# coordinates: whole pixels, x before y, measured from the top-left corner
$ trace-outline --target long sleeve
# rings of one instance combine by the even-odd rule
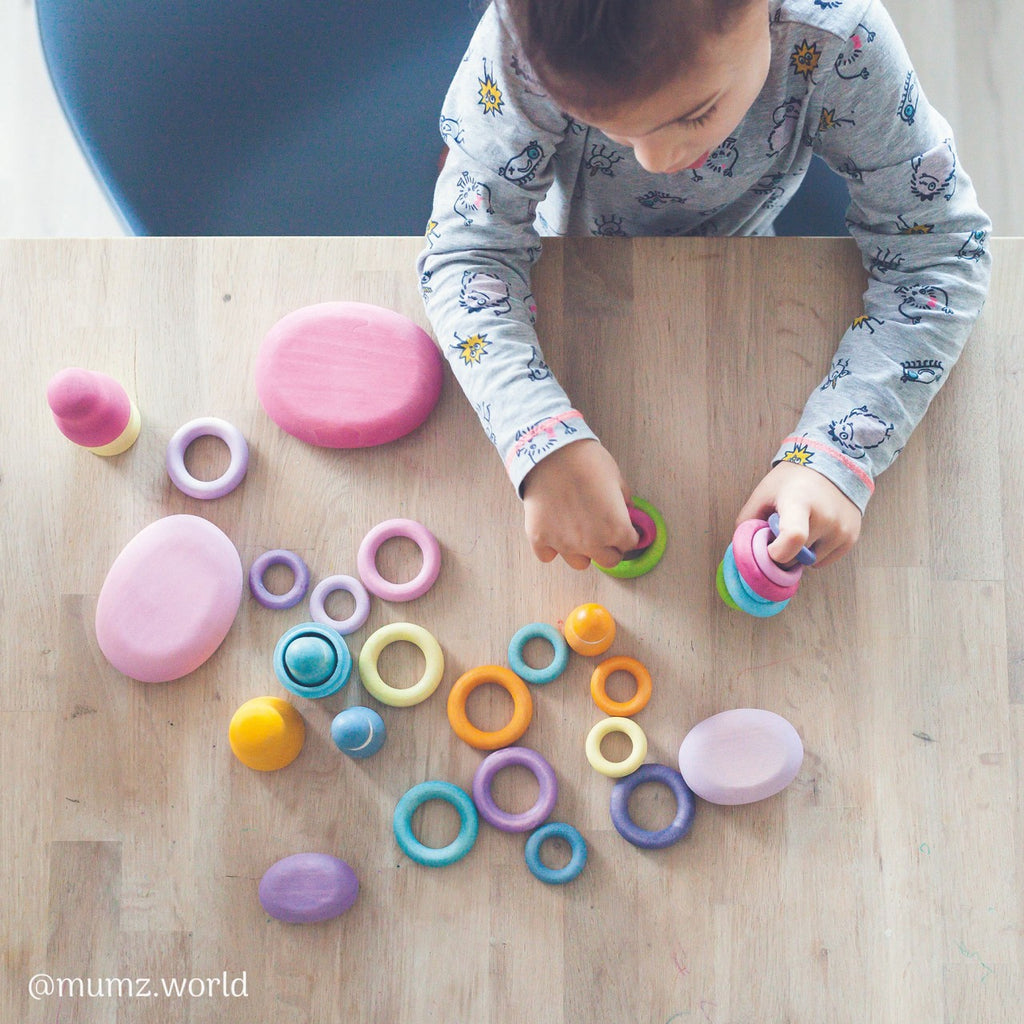
[[[904,47],[881,2],[866,6],[861,23],[831,67],[818,70],[823,82],[812,92],[807,131],[814,150],[847,179],[852,200],[846,216],[869,276],[863,311],[843,336],[826,378],[810,397],[793,434],[785,439],[773,461],[793,461],[813,467],[833,481],[863,510],[873,490],[875,477],[894,461],[950,372],[984,303],[990,275],[990,260],[985,244],[991,225],[958,158],[950,127],[926,100]]]
[[[483,17],[444,102],[440,124],[449,152],[436,186],[434,206],[418,266],[423,297],[440,346],[517,489],[535,462],[564,444],[594,435],[545,364],[534,327],[535,311],[529,271],[542,245],[535,225],[536,208],[549,193],[564,188],[559,178],[559,150],[571,145],[574,123],[555,109],[534,85],[529,71],[509,48],[493,7]]]

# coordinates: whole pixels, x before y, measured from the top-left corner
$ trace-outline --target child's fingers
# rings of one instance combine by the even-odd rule
[[[562,558],[571,568],[582,571],[590,567],[590,558],[585,555],[575,554],[569,554],[563,553]]]
[[[534,543],[532,546],[536,556],[542,563],[549,563],[554,560],[558,553],[556,549],[546,544]]]
[[[816,539],[810,536],[810,515],[808,509],[800,507],[792,507],[779,510],[779,535],[767,548],[769,556],[779,565],[786,565],[795,560],[802,547],[811,545]]]

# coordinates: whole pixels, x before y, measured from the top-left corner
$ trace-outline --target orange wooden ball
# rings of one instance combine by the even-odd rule
[[[587,656],[593,656],[605,653],[613,642],[615,635],[615,622],[608,610],[597,603],[588,603],[579,606],[570,613],[565,622],[564,635],[570,647],[578,653]]]

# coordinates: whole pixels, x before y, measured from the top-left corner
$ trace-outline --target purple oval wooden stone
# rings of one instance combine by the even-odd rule
[[[323,853],[301,853],[288,856],[272,865],[265,873],[259,884],[258,894],[261,905],[270,916],[288,923],[309,923],[328,920],[342,914],[352,906],[358,895],[358,880],[350,865],[337,858]]]

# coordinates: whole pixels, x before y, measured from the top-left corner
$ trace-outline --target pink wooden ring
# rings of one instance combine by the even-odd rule
[[[797,586],[784,587],[768,579],[754,560],[752,548],[752,541],[755,534],[760,531],[770,531],[767,523],[761,520],[753,519],[740,524],[733,536],[733,553],[739,574],[752,592],[767,601],[780,602],[788,600],[794,596],[798,588]]]
[[[758,530],[754,535],[751,544],[753,557],[756,564],[765,577],[772,582],[784,587],[794,587],[798,585],[803,573],[803,565],[797,563],[791,568],[785,568],[774,561],[768,553],[768,546],[773,537],[772,530]]]
[[[633,550],[638,552],[646,549],[653,544],[657,533],[656,525],[652,517],[646,512],[630,504],[628,511],[630,521],[637,530],[639,535],[639,539]]]
[[[371,594],[385,600],[404,602],[420,597],[430,589],[439,574],[441,558],[439,545],[435,537],[425,526],[410,519],[391,519],[378,524],[363,539],[357,553],[357,569],[364,585]],[[407,583],[397,584],[384,579],[378,571],[375,559],[380,546],[386,541],[396,537],[402,537],[413,541],[420,549],[423,559],[423,565],[416,577]]]

